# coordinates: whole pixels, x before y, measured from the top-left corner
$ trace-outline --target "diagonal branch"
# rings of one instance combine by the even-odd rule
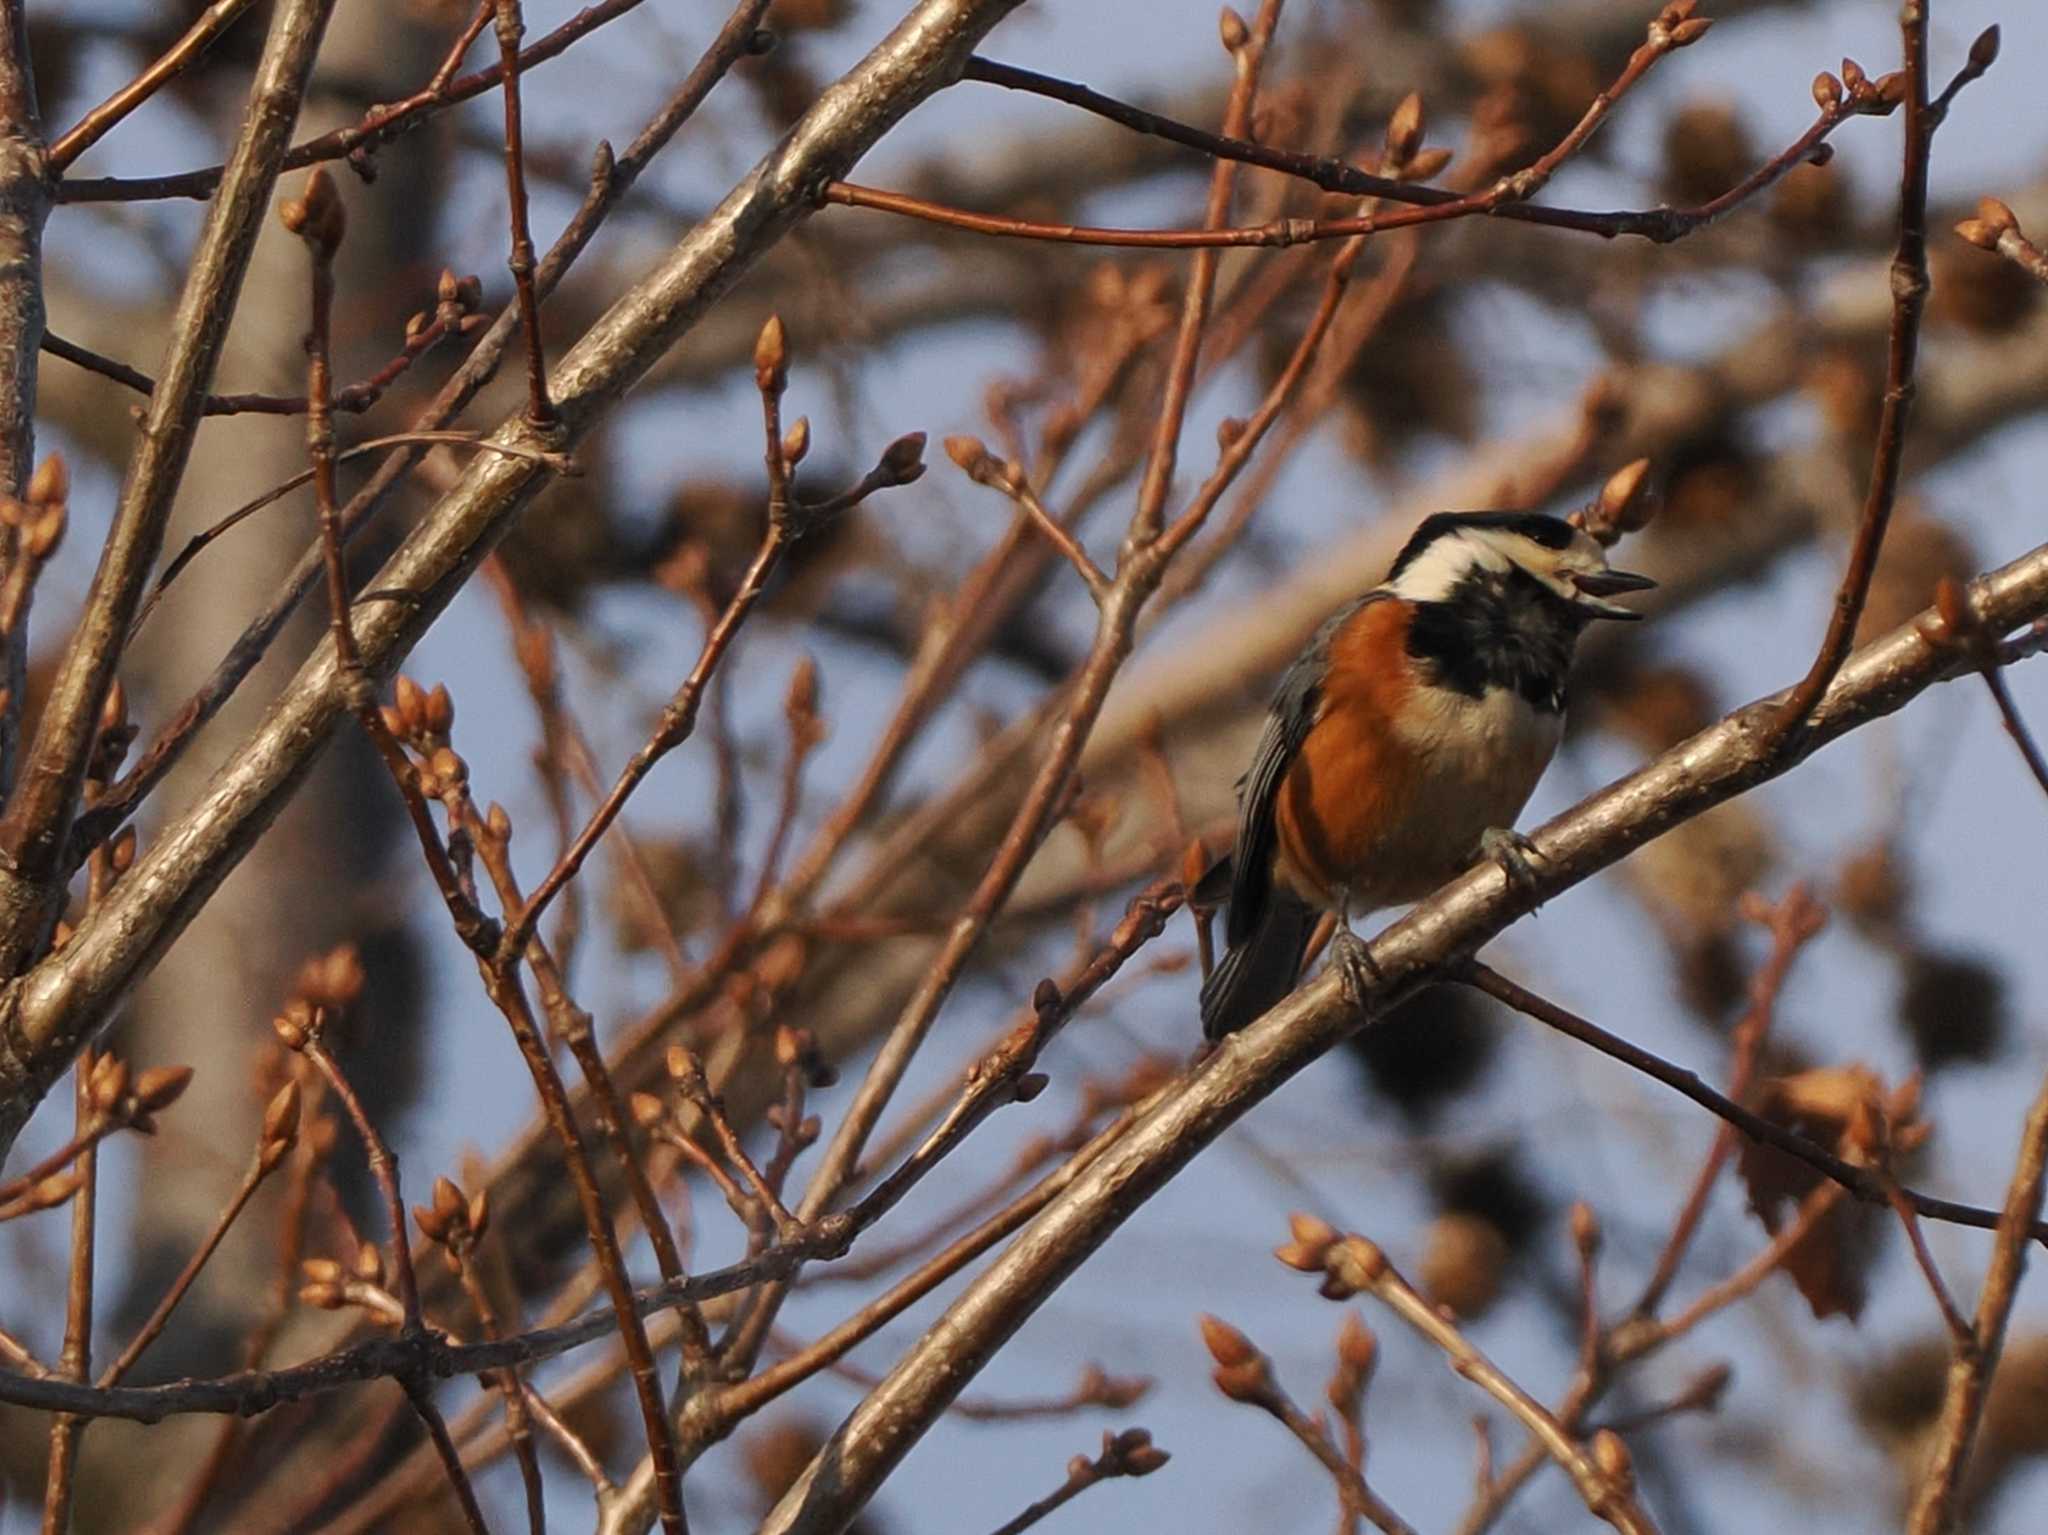
[[[868,56],[822,93],[792,131],[638,283],[603,315],[561,362],[550,382],[560,422],[549,434],[535,432],[518,412],[489,439],[501,446],[568,452],[764,252],[813,210],[815,187],[845,172],[916,104],[955,78],[970,49],[1021,0],[923,0]],[[191,809],[168,825],[131,873],[63,948],[0,995],[0,1036],[12,1047],[0,1064],[0,1149],[4,1149],[65,1063],[176,936],[255,841],[303,778],[346,707],[346,683],[329,640],[316,649],[251,738],[232,755]],[[544,463],[486,452],[424,517],[371,586],[407,599],[359,604],[355,625],[362,664],[372,677],[392,671],[461,587],[481,559],[550,476]],[[151,404],[204,393],[167,372]],[[215,212],[237,202],[223,195]]]
[[[817,1535],[844,1527],[953,1399],[1045,1300],[1139,1208],[1251,1108],[1361,1025],[1338,978],[1326,973],[1220,1047],[1162,1095],[1147,1114],[1034,1220],[850,1414],[760,1528],[762,1535]],[[1371,946],[1380,981],[1368,1003],[1380,1012],[1492,938],[1534,903],[1593,876],[1667,829],[1787,771],[1796,762],[1867,721],[1894,712],[1931,685],[1959,673],[1954,654],[1909,625],[1862,649],[1843,667],[1801,739],[1774,754],[1760,729],[1783,704],[1783,694],[1748,705],[1577,806],[1539,831],[1536,890],[1520,893],[1491,865],[1465,874],[1384,933]],[[2048,545],[1971,584],[1971,607],[2000,635],[2048,610]]]
[[[206,222],[173,320],[171,347],[149,402],[84,608],[58,669],[34,742],[0,824],[0,973],[14,974],[41,939],[58,891],[54,888],[103,701],[161,543],[216,364],[334,0],[289,0],[276,11],[251,93],[245,124]],[[0,1061],[0,1089],[12,1090],[19,1063]]]

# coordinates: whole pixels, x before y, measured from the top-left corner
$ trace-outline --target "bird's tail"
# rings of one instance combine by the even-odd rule
[[[1276,888],[1269,894],[1262,920],[1246,941],[1229,949],[1204,983],[1200,996],[1200,1012],[1205,1036],[1213,1041],[1246,1025],[1270,1009],[1294,988],[1305,947],[1316,922],[1316,913],[1288,891]]]

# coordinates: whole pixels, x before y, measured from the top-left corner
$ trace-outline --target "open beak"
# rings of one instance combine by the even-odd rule
[[[1606,570],[1597,572],[1572,572],[1570,581],[1587,600],[1580,605],[1599,617],[1623,620],[1639,620],[1643,614],[1601,599],[1629,593],[1653,589],[1657,583],[1648,577],[1618,570]]]

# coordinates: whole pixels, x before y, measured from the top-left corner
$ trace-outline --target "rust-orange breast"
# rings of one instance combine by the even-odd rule
[[[1284,874],[1317,904],[1330,905],[1339,887],[1360,884],[1383,849],[1392,820],[1415,801],[1421,756],[1392,729],[1414,683],[1405,651],[1409,607],[1390,601],[1368,604],[1332,638],[1318,715],[1277,795],[1276,824]]]

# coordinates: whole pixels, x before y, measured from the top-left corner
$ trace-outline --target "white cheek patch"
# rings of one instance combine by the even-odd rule
[[[1458,585],[1475,568],[1506,570],[1512,562],[1489,539],[1468,531],[1440,537],[1426,547],[1401,573],[1391,585],[1398,597],[1417,602],[1439,602],[1447,600]]]

